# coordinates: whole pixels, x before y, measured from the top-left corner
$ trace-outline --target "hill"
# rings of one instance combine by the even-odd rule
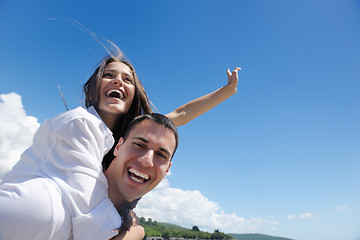
[[[229,235],[232,236],[234,240],[293,240],[293,239],[278,237],[271,236],[262,234],[235,234],[231,233],[227,235]]]
[[[161,237],[165,239],[173,238],[173,237],[177,238],[190,239],[232,239],[231,236],[216,230],[212,233],[205,232],[201,231],[196,225],[191,229],[178,226],[173,224],[165,223],[158,222],[151,219],[145,220],[145,218],[140,218],[140,224],[144,227],[145,231],[145,237]]]
[[[291,240],[293,239],[272,236],[260,234],[227,234],[223,233],[218,230],[216,230],[212,233],[205,232],[201,231],[196,225],[191,229],[182,227],[174,224],[158,222],[151,219],[145,220],[145,218],[140,218],[140,224],[144,227],[145,231],[145,237],[161,237],[165,239],[172,237],[188,239],[222,239],[245,240]]]

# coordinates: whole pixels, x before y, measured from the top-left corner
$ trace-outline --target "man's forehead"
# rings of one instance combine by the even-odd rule
[[[151,120],[147,119],[139,123],[134,126],[131,130],[129,134],[129,138],[138,138],[140,137],[145,139],[150,142],[150,141],[165,144],[170,144],[174,143],[175,145],[175,136],[173,132],[169,129],[163,125],[157,123]]]
[[[147,119],[146,119],[136,124],[130,131],[129,135],[140,134],[145,134],[165,135],[169,134],[174,135],[172,131],[163,125],[157,123],[151,120]]]

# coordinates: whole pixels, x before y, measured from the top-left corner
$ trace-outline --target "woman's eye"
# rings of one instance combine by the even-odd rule
[[[113,75],[110,73],[104,73],[103,77],[106,78],[113,78]]]
[[[125,82],[133,84],[133,83],[132,79],[127,77],[128,78],[124,78],[124,80]]]

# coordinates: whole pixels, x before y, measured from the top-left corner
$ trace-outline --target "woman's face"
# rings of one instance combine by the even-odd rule
[[[125,64],[121,62],[114,62],[107,64],[102,77],[100,81],[100,87],[98,112],[101,117],[107,126],[111,129],[113,128],[116,121],[119,116],[127,113],[132,103],[135,91],[135,84],[132,73],[131,69]]]

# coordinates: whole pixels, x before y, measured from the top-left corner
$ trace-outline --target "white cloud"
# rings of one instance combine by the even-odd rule
[[[290,214],[286,217],[290,220],[292,220],[297,218],[298,217],[292,214]]]
[[[345,211],[349,211],[351,209],[347,206],[341,206],[337,207],[337,210],[341,212]]]
[[[21,98],[22,97],[15,93],[11,93],[7,94],[0,94],[0,124],[1,128],[0,135],[0,180],[4,174],[12,168],[14,164],[18,161],[23,151],[31,145],[33,136],[36,131],[40,125],[35,117],[27,116],[22,104]]]
[[[202,230],[212,232],[216,229],[227,233],[234,232],[267,232],[276,230],[275,226],[279,224],[272,217],[262,218],[250,218],[248,219],[238,216],[234,213],[225,213],[216,202],[211,201],[205,197],[198,191],[190,191],[174,188],[170,188],[168,180],[164,180],[158,187],[143,197],[135,210],[138,216],[152,219],[161,222],[167,222],[190,228],[196,225]]]
[[[310,219],[314,218],[316,214],[308,212],[304,212],[304,213],[299,214],[301,215],[288,214],[287,217],[288,220],[303,219]]]
[[[309,212],[305,212],[305,213],[300,214],[300,218],[303,219],[307,219],[314,218],[314,214]]]

